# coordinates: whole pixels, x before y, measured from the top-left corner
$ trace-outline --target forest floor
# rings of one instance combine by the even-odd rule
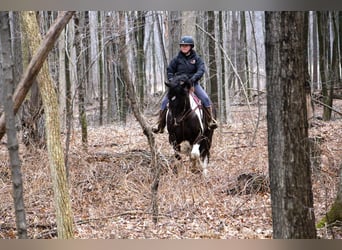
[[[164,167],[160,179],[158,195],[159,219],[155,225],[152,220],[151,199],[151,180],[150,153],[147,141],[134,117],[130,117],[126,125],[112,125],[88,128],[88,149],[84,150],[81,145],[80,131],[75,130],[72,135],[69,156],[69,178],[73,212],[75,237],[85,239],[140,239],[144,238],[153,239],[205,238],[224,239],[257,239],[272,238],[272,224],[270,195],[267,184],[268,178],[267,130],[266,125],[265,106],[261,111],[261,118],[257,131],[252,123],[256,115],[255,106],[251,113],[246,106],[233,106],[231,125],[222,125],[215,131],[207,179],[190,171],[188,160],[185,156],[180,164],[183,170],[176,174],[171,170],[176,163],[173,159],[173,151],[168,142],[167,133],[156,135],[156,149]],[[46,149],[27,147],[21,144],[20,149],[24,187],[24,198],[28,228],[29,238],[56,238],[56,228],[52,186]],[[314,209],[317,222],[325,215],[333,201],[337,190],[339,167],[342,162],[342,118],[337,116],[331,122],[316,120],[309,133],[319,143],[312,175],[314,199]],[[6,144],[0,143],[0,238],[16,238],[13,202],[11,194],[12,186]],[[342,226],[329,227],[317,230],[318,237],[326,239],[342,238]],[[242,179],[243,174],[259,181],[246,183]],[[156,120],[156,116],[146,116],[152,122]],[[334,107],[342,111],[342,102]]]

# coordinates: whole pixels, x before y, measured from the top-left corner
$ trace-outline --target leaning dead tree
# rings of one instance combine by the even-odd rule
[[[126,84],[128,98],[131,105],[132,110],[142,129],[144,134],[147,138],[151,152],[151,166],[153,178],[151,188],[152,212],[153,222],[157,224],[158,218],[158,202],[157,202],[160,172],[160,166],[158,163],[156,150],[155,139],[151,127],[147,123],[140,111],[135,90],[130,78],[128,70],[128,64],[127,60],[128,60],[127,56],[128,52],[123,48],[120,57],[123,70],[122,69],[123,76],[121,80]],[[125,37],[121,36],[120,44],[124,47],[125,41]],[[122,18],[119,19],[122,20]]]

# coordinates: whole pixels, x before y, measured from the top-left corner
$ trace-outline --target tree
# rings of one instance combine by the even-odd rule
[[[145,24],[146,26],[145,18],[145,14],[147,14],[143,11],[132,12],[133,17],[134,29],[135,31],[133,33],[134,39],[134,43],[136,46],[136,60],[134,60],[137,79],[138,93],[139,98],[140,102],[140,107],[144,108],[144,97],[146,90],[147,92],[146,87],[145,53],[144,49],[145,31]]]
[[[79,56],[76,63],[76,68],[78,73],[77,84],[78,99],[79,121],[81,127],[82,143],[84,149],[87,149],[88,136],[87,127],[87,120],[85,106],[85,98],[84,75],[82,59],[83,57]],[[81,35],[80,35],[83,29],[83,25],[80,20],[81,19],[81,15],[82,14],[78,13],[74,16],[75,30],[75,45],[76,53],[77,55],[81,55],[82,45]],[[94,72],[92,70],[94,79],[96,79],[97,73],[97,68]]]
[[[331,48],[331,42],[332,36],[336,36],[330,32],[330,26],[333,22],[330,17],[329,11],[318,11],[317,14],[318,29],[319,39],[319,55],[320,59],[319,61],[320,73],[322,85],[323,109],[323,120],[327,121],[331,119],[331,109],[333,101],[333,97],[332,96],[333,92],[334,80],[333,78],[334,74],[332,67],[332,56],[330,52]],[[336,41],[332,43],[334,43],[334,47],[336,47]],[[334,28],[333,31],[331,32],[335,32]],[[336,52],[334,51],[336,57]]]
[[[14,92],[13,97],[14,112],[16,114],[25,98],[33,83],[37,75],[41,68],[44,61],[47,57],[49,52],[52,48],[60,33],[72,16],[74,12],[72,11],[61,13],[54,23],[50,28],[35,54],[32,58],[26,70]],[[0,141],[5,133],[5,117],[3,113],[0,118]]]
[[[19,147],[17,137],[15,123],[15,118],[13,108],[12,94],[14,89],[13,68],[13,62],[11,58],[11,51],[9,21],[9,16],[8,12],[0,12],[0,51],[2,52],[0,56],[0,80],[3,86],[3,93],[4,107],[6,119],[7,146],[9,151],[13,189],[13,195],[17,230],[19,239],[23,239],[27,238],[27,231],[26,216],[23,195],[23,184],[21,170],[21,163],[18,150]]]
[[[47,146],[50,164],[50,168],[54,193],[54,198],[56,213],[57,228],[58,238],[65,239],[73,238],[73,224],[71,208],[71,204],[67,182],[66,171],[64,162],[64,158],[60,135],[60,124],[58,106],[57,96],[54,88],[53,81],[50,75],[47,62],[45,61],[42,66],[42,68],[37,77],[40,92],[42,97],[46,118],[45,126],[46,130]],[[22,24],[24,32],[28,35],[28,41],[30,49],[33,55],[38,50],[41,43],[41,37],[38,24],[36,19],[35,12],[31,11],[22,13]]]
[[[312,191],[310,161],[308,151],[308,128],[305,98],[305,71],[307,67],[305,63],[304,47],[307,46],[303,33],[305,22],[305,12],[266,12],[265,16],[266,34],[266,49],[267,97],[267,115],[268,137],[269,168],[273,226],[273,238],[316,238],[315,219],[313,208],[313,195]]]
[[[209,63],[208,67],[209,75],[209,92],[213,103],[216,107],[218,104],[218,95],[217,74],[217,69],[216,60],[217,60],[215,51],[216,47],[215,38],[215,16],[214,11],[209,11],[208,14],[208,32],[213,39],[209,39]]]

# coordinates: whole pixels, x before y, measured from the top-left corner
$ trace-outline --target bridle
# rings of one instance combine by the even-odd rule
[[[179,126],[181,122],[182,123],[191,113],[195,112],[195,110],[199,108],[199,105],[195,105],[197,106],[193,109],[190,107],[190,103],[189,98],[190,98],[190,94],[188,91],[186,101],[184,103],[183,107],[183,111],[180,116],[174,117],[174,124],[175,126]],[[186,107],[189,106],[189,108]]]

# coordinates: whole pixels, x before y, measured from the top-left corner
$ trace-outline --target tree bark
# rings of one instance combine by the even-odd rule
[[[76,11],[68,11],[66,12],[62,12],[56,20],[56,22],[51,26],[44,39],[37,50],[26,70],[13,95],[14,114],[16,114],[19,108],[26,96],[34,80],[41,68],[44,62],[47,57],[49,52],[52,48],[60,33],[64,28],[72,16]],[[5,117],[3,113],[0,118],[0,141],[5,133]]]
[[[87,119],[85,107],[85,93],[84,80],[81,76],[78,79],[77,85],[78,99],[79,103],[78,107],[79,113],[79,121],[81,128],[82,144],[84,149],[87,150],[88,135],[87,130]],[[81,24],[80,16],[81,15],[77,14],[74,16],[75,28],[75,45],[76,53],[77,55],[81,55],[81,44],[82,46],[81,37],[81,32],[83,29],[83,24]],[[76,63],[76,66],[77,72],[82,73],[79,75],[83,76],[82,59],[83,58],[79,57]]]
[[[19,146],[17,138],[15,123],[15,116],[13,110],[12,94],[14,89],[13,68],[13,63],[11,55],[11,50],[9,24],[9,16],[8,12],[0,12],[0,51],[2,52],[0,55],[0,80],[3,86],[3,96],[6,121],[7,145],[10,158],[11,174],[13,190],[13,196],[17,230],[19,239],[27,239],[27,230],[26,217],[23,194],[23,184],[21,170],[21,163],[18,150]]]
[[[208,14],[208,32],[213,39],[209,39],[209,63],[208,67],[209,73],[209,84],[208,89],[207,91],[210,96],[211,100],[215,106],[218,106],[218,96],[217,75],[216,55],[215,50],[216,46],[215,39],[215,16],[214,11],[209,11]]]
[[[37,79],[43,102],[46,118],[45,124],[46,128],[47,147],[48,151],[52,181],[54,193],[54,200],[56,212],[57,230],[58,238],[63,239],[68,239],[73,238],[73,221],[71,208],[71,204],[64,160],[63,149],[62,149],[60,133],[60,124],[58,106],[57,96],[54,88],[53,81],[49,73],[47,61],[43,62],[41,70],[38,75]],[[38,50],[41,43],[41,37],[39,31],[39,27],[35,16],[35,12],[30,11],[30,12],[25,11],[22,15],[22,22],[23,30],[28,34],[30,50],[34,53]]]
[[[309,151],[308,129],[305,98],[305,70],[307,66],[305,62],[304,47],[307,46],[304,33],[304,12],[266,12],[265,18],[266,32],[266,49],[267,97],[268,152],[273,226],[273,238],[289,239],[316,238],[315,218],[313,208],[313,199]]]

